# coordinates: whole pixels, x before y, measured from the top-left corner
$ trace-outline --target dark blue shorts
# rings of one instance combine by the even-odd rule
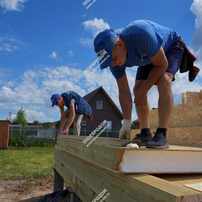
[[[167,72],[171,73],[173,76],[174,77],[176,73],[179,69],[183,57],[184,49],[184,44],[181,38],[179,37],[175,43],[165,52],[168,62],[168,67],[166,71]],[[148,65],[138,67],[136,76],[136,80],[147,80],[149,74],[153,68],[154,67],[152,64],[148,64]]]
[[[87,117],[91,117],[92,115],[92,108],[84,99],[80,99],[80,101],[76,107],[76,113],[78,114],[82,114]]]

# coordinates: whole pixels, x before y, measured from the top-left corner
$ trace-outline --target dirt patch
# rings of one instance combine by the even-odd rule
[[[18,180],[0,180],[0,201],[3,202],[16,202],[22,200],[47,194],[52,192],[53,186],[53,181],[52,177],[45,177],[47,178],[34,179],[30,180],[26,179],[27,180],[22,179]]]

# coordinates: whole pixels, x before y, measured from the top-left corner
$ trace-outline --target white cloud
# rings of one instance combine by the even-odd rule
[[[103,18],[97,19],[99,18],[93,18],[95,19],[85,21],[84,20],[83,25],[85,29],[90,31],[93,35],[97,34],[97,33],[106,29],[109,29],[110,28],[109,24],[102,19]]]
[[[78,67],[62,66],[52,67],[45,68],[38,70],[32,70],[26,71],[18,82],[4,83],[4,85],[0,85],[0,105],[1,109],[9,111],[15,114],[17,110],[23,106],[27,113],[27,115],[30,121],[36,120],[45,121],[51,121],[59,119],[59,113],[56,108],[51,108],[49,99],[52,93],[61,93],[67,90],[72,90],[78,92],[82,96],[100,86],[103,86],[118,106],[119,106],[117,85],[115,80],[108,69],[102,71],[97,68],[93,68],[87,67],[86,69],[82,69]],[[187,82],[187,74],[180,74],[177,78],[173,85],[173,89],[175,96],[179,96],[183,92],[188,90],[195,91],[199,90],[201,87],[201,76],[193,83]],[[156,107],[158,100],[158,94],[156,90],[152,89],[149,95],[149,99],[150,107]],[[136,72],[136,68],[129,68],[127,71],[129,83],[131,89],[131,93],[135,80]],[[133,114],[135,118],[135,109],[133,109]]]
[[[46,120],[46,114],[45,113],[41,111],[36,109],[37,110],[30,109],[26,109],[25,112],[27,119],[31,122],[39,120]]]
[[[88,70],[82,70],[78,68],[74,68],[66,66],[60,66],[62,67],[48,68],[34,71],[30,70],[24,73],[20,81],[11,84],[9,83],[4,83],[4,85],[0,85],[0,95],[1,93],[0,101],[1,109],[6,109],[9,104],[9,112],[11,109],[13,113],[16,113],[16,110],[22,106],[28,111],[32,112],[32,116],[28,115],[30,120],[36,119],[37,113],[34,113],[33,111],[38,112],[38,120],[52,120],[55,118],[54,111],[50,106],[50,102],[49,99],[52,93],[56,92],[61,93],[67,90],[73,90],[77,92],[82,95],[84,95],[91,90],[92,90],[102,84],[102,81],[107,81],[104,75],[100,77],[95,71],[92,72]],[[93,82],[94,77],[96,77],[97,82]],[[51,114],[47,118],[46,114]]]
[[[196,17],[195,22],[195,32],[193,38],[193,47],[194,49],[197,53],[200,61],[202,61],[202,36],[201,38],[202,34],[202,1],[200,0],[194,0],[191,7],[191,10]]]
[[[29,120],[35,120],[38,113],[38,120],[55,120],[56,116],[58,117],[58,113],[54,112],[56,111],[50,107],[50,102],[49,100],[52,93],[61,93],[67,90],[73,90],[77,92],[82,96],[83,96],[98,87],[103,86],[106,90],[112,97],[116,104],[119,104],[116,83],[108,69],[103,71],[97,69],[87,68],[84,70],[79,68],[66,66],[61,66],[57,67],[51,68],[46,68],[39,70],[30,70],[25,72],[20,80],[20,81],[12,83],[4,83],[4,85],[0,85],[0,103],[1,109],[8,109],[7,106],[9,106],[9,111],[13,110],[12,113],[16,113],[16,109],[17,110],[23,106],[23,108],[32,115],[28,115]],[[129,70],[129,81],[131,84],[134,80],[134,70]]]
[[[56,51],[52,51],[50,55],[49,56],[50,58],[55,60],[58,59],[58,53]]]
[[[5,52],[10,53],[15,51],[19,49],[19,48],[22,44],[23,43],[13,38],[1,37],[0,38],[0,53],[3,52]]]
[[[13,11],[11,10],[18,11],[19,11],[23,9],[24,8],[24,4],[26,0],[0,0],[0,7],[8,11]]]
[[[102,19],[103,18],[97,19],[99,18],[95,18],[91,20],[84,21],[82,24],[85,30],[90,32],[90,36],[89,37],[81,38],[80,41],[81,45],[85,47],[92,48],[93,40],[97,33],[106,29],[109,29],[110,28],[109,24]]]

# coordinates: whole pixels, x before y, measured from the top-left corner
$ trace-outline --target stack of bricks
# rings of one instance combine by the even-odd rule
[[[171,144],[175,144],[189,146],[198,146],[202,147],[202,91],[198,92],[187,92],[182,94],[182,104],[175,106],[174,106],[171,117],[169,125],[169,141]],[[158,109],[153,109],[150,113],[150,120],[151,128],[155,129],[156,128],[158,127]]]

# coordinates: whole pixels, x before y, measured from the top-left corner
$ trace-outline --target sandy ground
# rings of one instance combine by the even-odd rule
[[[28,199],[35,197],[44,195],[52,192],[53,184],[51,176],[46,178],[44,178],[33,180],[9,180],[5,181],[5,180],[0,181],[0,202],[17,202],[21,200]]]

